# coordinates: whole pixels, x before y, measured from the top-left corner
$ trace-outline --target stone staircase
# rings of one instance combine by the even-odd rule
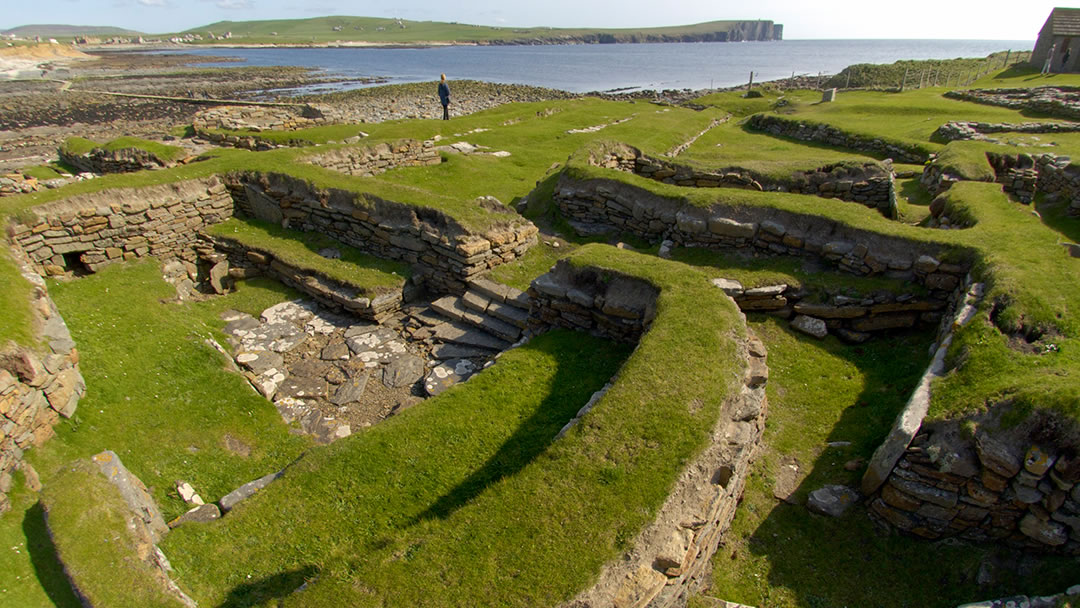
[[[457,356],[468,357],[480,351],[502,351],[520,339],[528,323],[529,313],[529,298],[525,293],[486,279],[476,279],[470,282],[467,292],[461,296],[445,296],[431,303],[431,312],[451,321],[434,328],[433,338],[443,344],[435,349],[440,357],[450,353],[462,353]]]

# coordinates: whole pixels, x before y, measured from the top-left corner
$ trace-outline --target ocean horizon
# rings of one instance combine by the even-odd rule
[[[378,79],[389,84],[433,81],[445,72],[450,80],[465,79],[497,83],[530,85],[576,92],[725,88],[747,83],[752,71],[756,82],[792,77],[835,74],[847,66],[862,63],[892,63],[899,60],[942,59],[985,56],[998,51],[1031,51],[1034,40],[868,40],[850,39],[832,40],[810,39],[761,42],[729,42],[476,46],[390,47],[340,47],[196,48],[158,52],[232,57],[241,62],[199,64],[205,67],[270,66],[310,67],[329,77],[349,79]],[[316,92],[373,86],[369,83],[353,82],[310,88],[302,92]]]

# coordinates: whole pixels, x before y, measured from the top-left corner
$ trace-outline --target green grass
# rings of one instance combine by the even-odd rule
[[[13,509],[0,518],[0,572],[5,573],[0,586],[0,605],[24,608],[78,608],[82,605],[76,597],[64,573],[53,542],[45,525],[44,513],[37,496],[25,487],[22,472],[15,472],[15,486],[8,494]]]
[[[851,297],[866,297],[878,290],[898,294],[905,293],[924,296],[926,289],[918,284],[882,277],[861,277],[833,272],[824,272],[814,264],[798,258],[783,256],[758,256],[741,252],[719,251],[700,248],[675,248],[672,253],[673,259],[708,270],[712,276],[737,280],[747,288],[784,284],[809,290],[823,300],[837,293]]]
[[[210,336],[225,344],[219,312],[232,308],[255,314],[295,294],[269,281],[240,282],[237,293],[196,304],[174,304],[175,290],[161,280],[159,266],[151,260],[108,268],[73,282],[51,282],[49,291],[64,317],[80,350],[81,367],[88,389],[74,417],[56,427],[57,436],[44,447],[27,453],[47,484],[50,475],[75,459],[90,457],[104,449],[112,449],[148,487],[168,520],[187,509],[172,487],[177,478],[190,482],[206,500],[214,500],[248,481],[287,465],[310,444],[306,438],[290,435],[273,406],[255,393],[240,375],[226,372],[222,356],[203,342]],[[226,434],[250,446],[250,454],[244,457],[225,449]]]
[[[927,230],[887,220],[859,206],[824,200],[807,208],[806,197],[724,189],[707,191],[670,186],[622,172],[589,165],[587,150],[575,155],[568,165],[568,175],[577,180],[604,179],[622,182],[674,201],[702,207],[767,207],[804,215],[820,215],[845,225],[901,238],[913,243],[936,242],[942,245],[941,260],[973,263],[973,277],[987,283],[987,295],[979,311],[982,320],[992,315],[994,323],[974,322],[958,333],[949,361],[958,368],[940,382],[931,407],[931,418],[956,417],[980,411],[989,403],[1011,403],[1020,416],[1037,410],[1058,412],[1067,420],[1080,420],[1080,392],[1069,373],[1080,365],[1074,341],[1080,336],[1080,321],[1069,312],[1080,309],[1076,259],[1067,257],[1060,245],[1060,235],[1049,229],[1025,208],[1009,201],[997,184],[959,182],[945,194],[947,215],[973,227],[966,230],[949,231]],[[1027,353],[1025,343],[1036,343],[1032,348],[1047,351],[1041,355]]]
[[[66,572],[91,606],[183,607],[182,603],[165,592],[164,583],[157,578],[152,567],[137,556],[138,539],[128,527],[128,519],[134,516],[117,489],[89,461],[79,460],[55,475],[43,493],[41,501],[46,514],[49,529]],[[123,578],[122,584],[118,584],[118,576]]]
[[[33,346],[36,342],[32,324],[33,314],[31,306],[31,298],[33,294],[33,287],[21,274],[9,251],[4,248],[0,253],[0,310],[5,311],[0,316],[0,348],[4,347],[6,342],[11,341],[26,346]]]
[[[812,171],[825,166],[877,164],[877,158],[825,145],[802,142],[786,138],[757,133],[740,124],[729,122],[712,130],[703,136],[674,161],[696,167],[717,170],[732,168],[747,170],[757,175],[780,180],[790,178],[794,173]]]
[[[1029,567],[1039,576],[1026,575],[1012,567],[996,568],[996,582],[983,588],[974,581],[982,560],[1017,559],[1011,551],[990,546],[933,544],[912,537],[879,534],[860,503],[838,520],[811,514],[803,507],[778,502],[772,493],[780,468],[796,458],[800,471],[795,498],[802,504],[809,492],[830,483],[857,487],[861,470],[847,471],[843,466],[851,460],[868,459],[886,433],[927,363],[926,344],[932,337],[924,332],[874,340],[860,346],[845,345],[831,337],[820,341],[795,333],[776,319],[751,320],[751,328],[767,344],[770,375],[767,391],[770,409],[764,438],[765,451],[754,466],[731,530],[713,560],[712,585],[704,594],[753,606],[788,608],[811,606],[876,606],[881,607],[950,606],[993,597],[1057,593],[1074,583],[1075,563],[1071,558],[1030,557]],[[829,447],[828,442],[846,442],[852,445]]]
[[[73,137],[66,140],[61,146],[64,151],[73,155],[81,155],[89,153],[97,148],[110,152],[127,149],[137,149],[145,151],[164,162],[172,162],[186,155],[187,151],[181,147],[164,144],[157,142],[134,137],[120,137],[103,144],[79,137]]]
[[[998,123],[1003,122],[1022,122],[1046,118],[1024,112],[999,107],[976,104],[943,98],[946,87],[933,87],[925,89],[895,93],[867,91],[842,91],[834,102],[797,105],[786,118],[808,123],[823,123],[836,127],[845,132],[873,139],[879,138],[927,154],[939,151],[942,145],[931,141],[932,133],[944,123],[957,120]]]
[[[242,21],[222,21],[185,31],[204,36],[202,44],[215,43],[206,36],[209,31],[220,36],[229,30],[233,36],[229,44],[282,44],[325,43],[339,41],[358,41],[389,44],[410,44],[428,42],[484,42],[526,40],[540,38],[555,40],[567,36],[610,36],[612,41],[645,41],[650,38],[710,34],[729,31],[739,21],[717,21],[670,27],[623,29],[558,28],[542,27],[501,27],[427,21],[398,20],[387,18],[335,16],[306,19]]]
[[[577,428],[556,444],[549,440],[615,369],[627,350],[600,348],[592,338],[559,331],[539,337],[523,348],[505,353],[496,365],[463,385],[364,432],[309,454],[290,469],[284,478],[214,525],[175,530],[165,547],[185,586],[203,601],[220,602],[227,598],[257,606],[293,591],[305,578],[319,577],[302,595],[285,597],[286,605],[536,605],[563,602],[585,586],[603,564],[623,550],[660,505],[685,462],[702,447],[724,397],[741,378],[731,339],[738,334],[737,311],[702,275],[683,265],[591,244],[572,255],[573,264],[633,274],[661,287],[657,316],[650,331],[622,366],[614,386]],[[221,543],[237,536],[255,537],[240,543]],[[222,568],[202,568],[210,560]]]
[[[1027,60],[1030,56],[1030,51],[1018,51],[1009,53],[1005,51],[993,53],[983,58],[934,59],[926,60],[902,60],[889,64],[856,64],[848,66],[824,83],[823,88],[899,88],[904,85],[908,88],[915,88],[928,81],[939,85],[956,88],[977,79],[979,75],[1004,69],[1006,60],[1011,64]]]
[[[232,218],[205,230],[208,234],[243,245],[247,249],[269,254],[294,267],[314,271],[328,278],[356,288],[362,293],[372,296],[400,289],[411,275],[411,270],[407,264],[376,258],[319,233],[290,230],[260,220]],[[340,259],[328,259],[317,253],[324,248],[334,248],[341,253]]]
[[[39,165],[21,169],[20,171],[24,176],[36,179],[42,181],[54,179],[62,177],[61,173],[56,169],[59,168],[52,165]]]

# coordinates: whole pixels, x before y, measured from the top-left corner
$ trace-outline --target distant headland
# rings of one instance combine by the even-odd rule
[[[170,44],[213,46],[382,46],[601,44],[672,42],[729,42],[782,40],[783,26],[770,20],[740,21],[713,21],[689,25],[633,29],[602,29],[534,27],[526,28],[486,26],[456,23],[365,17],[334,16],[295,20],[222,21],[180,32],[154,35],[119,30],[115,28],[86,28],[83,32],[78,26],[28,25],[1,32],[2,36],[49,38],[89,45],[150,44]]]

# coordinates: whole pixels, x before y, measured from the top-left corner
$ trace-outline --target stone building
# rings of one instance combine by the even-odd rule
[[[1055,48],[1051,60],[1051,72],[1080,72],[1080,8],[1066,8],[1058,7],[1053,10],[1041,30],[1030,60],[1032,65],[1039,68],[1043,66],[1051,47]]]

